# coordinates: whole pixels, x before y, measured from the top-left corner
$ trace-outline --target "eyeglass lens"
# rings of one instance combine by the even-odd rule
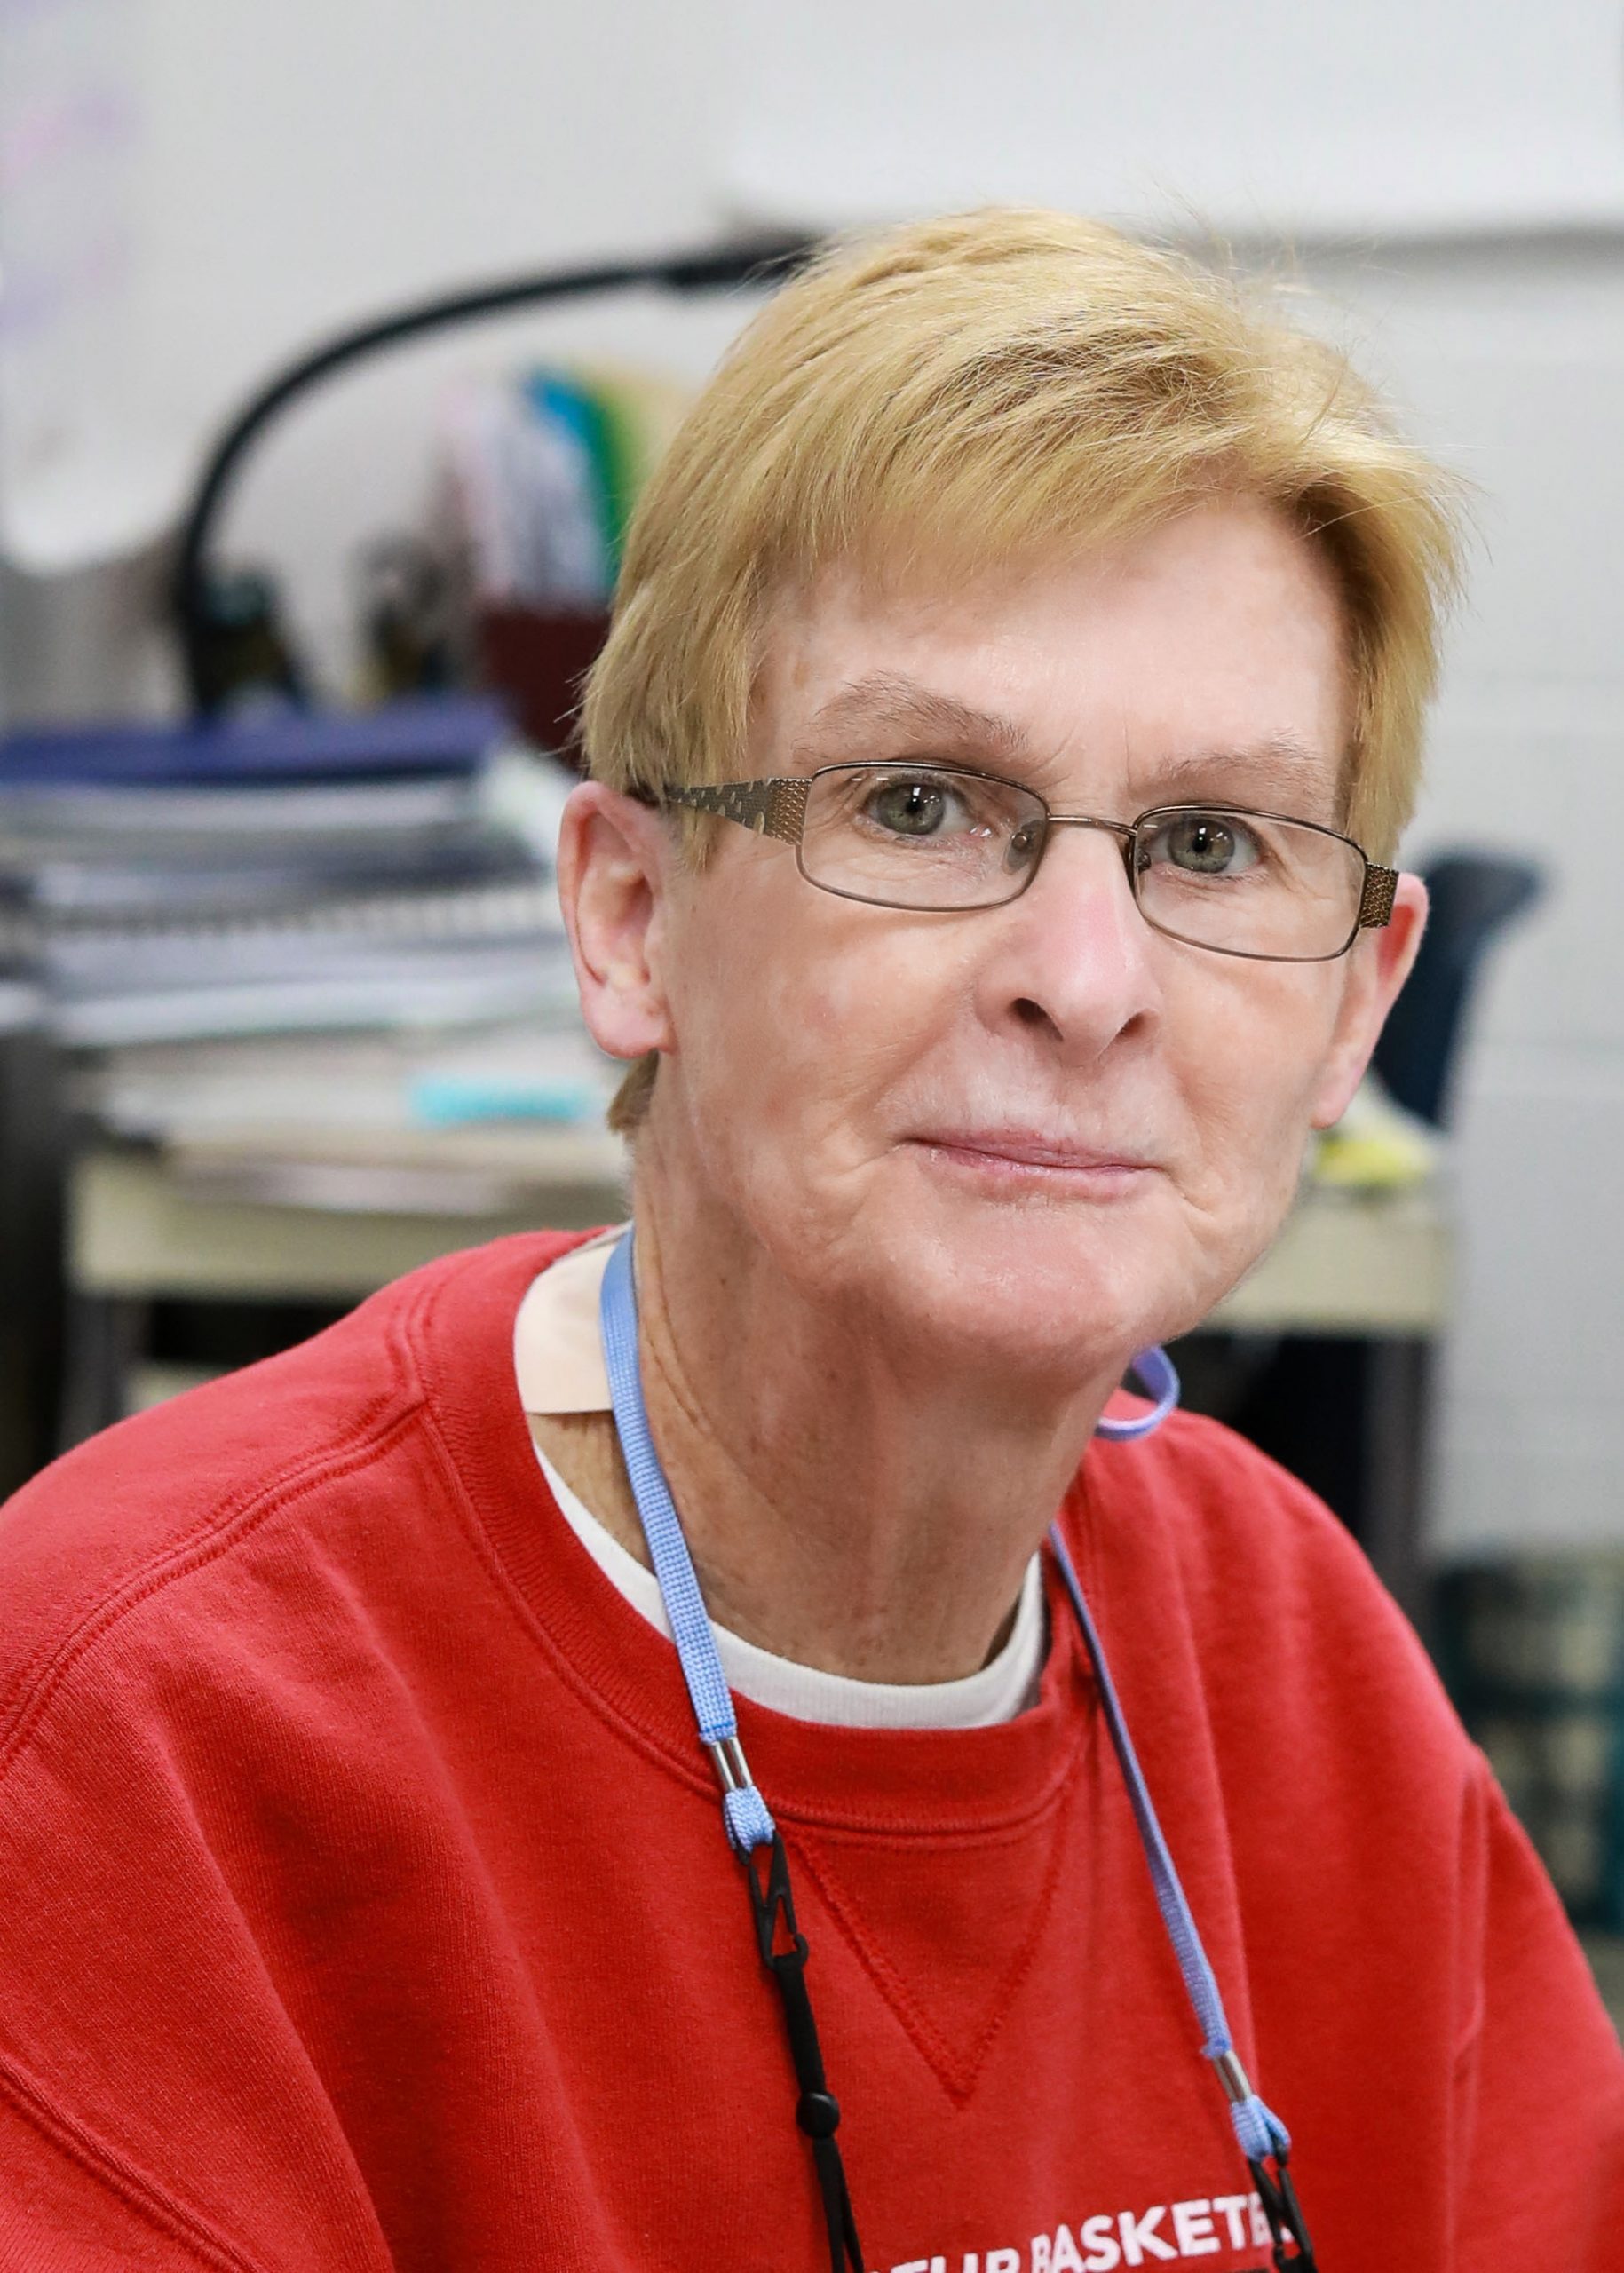
[[[812,776],[799,851],[806,879],[828,891],[877,904],[923,911],[994,907],[1023,891],[1044,849],[1049,823],[1042,801],[1019,785],[955,769],[900,764],[827,769]],[[1311,960],[1340,954],[1355,930],[1366,869],[1363,857],[1351,841],[1313,826],[1221,807],[1184,806],[1142,815],[1134,836],[1129,876],[1142,912],[1152,925],[1171,937],[1224,952],[1279,960]]]

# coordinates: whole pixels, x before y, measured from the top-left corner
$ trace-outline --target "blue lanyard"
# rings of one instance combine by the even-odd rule
[[[682,1527],[649,1430],[640,1382],[632,1234],[628,1231],[613,1250],[604,1276],[600,1310],[603,1346],[620,1444],[704,1749],[719,1780],[726,1838],[746,1870],[762,1958],[779,1985],[799,2089],[796,2119],[811,2143],[828,2234],[831,2273],[863,2265],[835,2134],[840,2111],[827,2085],[804,1978],[808,1946],[796,1920],[783,1841],[746,1763],[729,1691]],[[1235,2050],[1222,1998],[1156,1815],[1086,1598],[1058,1525],[1048,1539],[1091,1663],[1108,1731],[1125,1782],[1160,1912],[1202,2034],[1201,2055],[1213,2063],[1225,2095],[1237,2138],[1272,2230],[1274,2265],[1314,2273],[1313,2254],[1287,2167],[1291,2142],[1284,2126],[1253,2090]],[[1131,1422],[1101,1422],[1100,1432],[1120,1437],[1145,1436],[1165,1418],[1178,1398],[1177,1378],[1164,1352],[1154,1349],[1136,1358],[1136,1368],[1157,1398],[1153,1412]]]

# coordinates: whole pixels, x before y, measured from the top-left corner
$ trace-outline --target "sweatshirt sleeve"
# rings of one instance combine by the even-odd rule
[[[1462,2273],[1495,2264],[1526,2273],[1612,2273],[1624,2229],[1624,2054],[1550,1883],[1488,1769],[1479,1757],[1468,1816],[1462,1972],[1468,2024],[1457,2063],[1455,2110],[1459,2148],[1458,2225],[1451,2263]]]
[[[391,2261],[338,2116],[289,1999],[287,1972],[255,1909],[254,1852],[230,1831],[242,1770],[222,1720],[226,1667],[180,1645],[162,1651],[125,1641],[122,1665],[107,1650],[86,1656],[0,1749],[0,1897],[10,1925],[0,1943],[0,2266],[36,2273],[100,2273],[128,2265],[174,2273],[323,2273],[338,2265],[368,2273]],[[227,1700],[239,1721],[252,1715],[251,1692]]]
[[[171,2198],[160,2183],[52,2107],[36,2084],[9,2063],[0,2075],[0,2264],[14,2273],[269,2273],[269,2268],[246,2256],[231,2242]]]

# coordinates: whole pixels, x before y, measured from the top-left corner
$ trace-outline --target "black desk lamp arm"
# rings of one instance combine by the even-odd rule
[[[683,255],[642,258],[545,272],[419,303],[339,335],[288,366],[254,396],[219,437],[203,467],[180,533],[172,587],[172,606],[190,701],[197,712],[208,709],[209,552],[220,510],[244,457],[263,430],[297,397],[346,364],[416,337],[526,306],[606,291],[651,286],[682,293],[779,280],[805,263],[816,249],[816,242],[795,238],[728,246]]]

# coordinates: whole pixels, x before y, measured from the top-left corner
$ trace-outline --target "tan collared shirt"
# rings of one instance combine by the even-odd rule
[[[598,1327],[598,1310],[603,1278],[613,1247],[627,1227],[621,1224],[568,1253],[533,1281],[519,1308],[515,1328],[515,1364],[521,1404],[527,1414],[545,1415],[610,1410],[611,1400]]]

